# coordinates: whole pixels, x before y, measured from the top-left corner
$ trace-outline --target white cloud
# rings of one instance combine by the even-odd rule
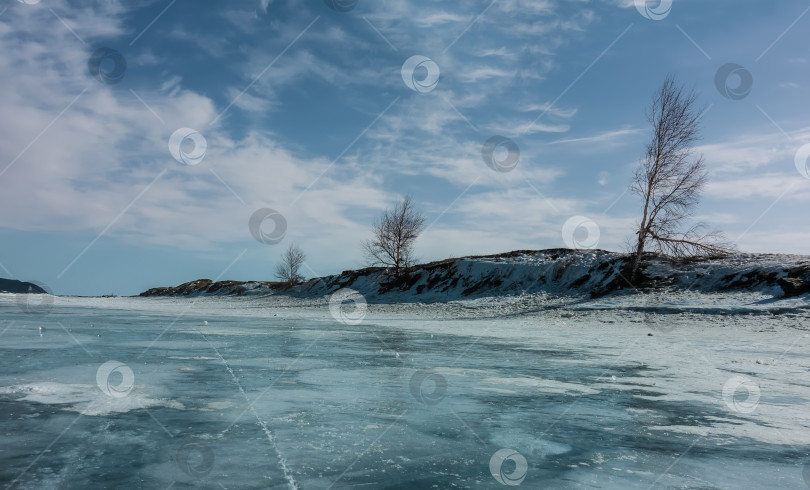
[[[516,55],[514,52],[504,47],[501,47],[496,49],[485,49],[480,52],[480,57],[486,57],[493,56],[505,58],[512,58]]]
[[[810,181],[800,176],[797,171],[793,173],[758,173],[742,177],[710,180],[706,186],[706,191],[708,195],[719,198],[745,200],[757,198],[778,199],[806,201],[810,200]]]
[[[450,23],[468,23],[472,21],[472,18],[468,15],[459,14],[445,11],[434,11],[436,12],[423,13],[413,18],[414,23],[421,27],[429,28]]]
[[[449,243],[453,247],[452,256],[474,254],[493,253],[523,248],[541,249],[565,246],[561,235],[562,227],[566,220],[575,215],[586,215],[600,227],[600,241],[597,247],[621,251],[626,238],[630,233],[635,222],[634,218],[612,217],[590,212],[588,203],[573,197],[552,197],[538,193],[529,184],[516,182],[505,189],[494,189],[477,192],[473,191],[461,198],[447,215],[425,234],[420,243],[421,250],[436,251],[430,258],[441,258]]]
[[[550,115],[562,118],[572,118],[577,112],[577,108],[561,108],[557,106],[552,106],[550,102],[539,104],[531,104],[524,107],[521,110],[525,112],[534,112],[541,113],[544,115]]]
[[[228,99],[232,100],[235,107],[248,112],[266,112],[274,107],[274,102],[265,98],[253,95],[249,92],[243,92],[243,89],[232,87],[228,89],[227,94]]]
[[[506,70],[499,68],[488,66],[477,66],[475,67],[468,67],[463,71],[456,74],[463,81],[470,83],[476,83],[485,80],[495,78],[514,78],[518,72],[514,70]]]
[[[259,207],[275,207],[287,217],[291,240],[305,240],[311,256],[326,255],[338,265],[358,260],[357,245],[368,229],[367,216],[374,216],[407,188],[400,179],[416,176],[424,187],[436,185],[437,193],[421,204],[433,219],[460,197],[419,243],[420,255],[432,257],[562,245],[560,229],[567,218],[606,205],[580,193],[566,194],[560,183],[568,167],[537,165],[547,144],[575,148],[622,144],[641,132],[627,127],[547,142],[536,134],[569,132],[578,109],[572,106],[558,107],[513,89],[532,77],[543,77],[555,66],[549,58],[526,67],[524,56],[541,51],[548,57],[563,40],[562,33],[581,29],[595,19],[585,10],[568,22],[543,18],[559,8],[555,2],[506,0],[497,3],[444,55],[442,51],[478,13],[471,7],[458,15],[429,14],[413,21],[436,35],[414,37],[409,19],[414,2],[396,2],[367,16],[401,51],[395,52],[362,22],[353,27],[367,29],[377,44],[361,39],[348,26],[324,19],[241,96],[231,111],[266,112],[285,102],[279,94],[304,80],[316,78],[346,91],[349,101],[360,100],[369,122],[395,97],[401,98],[343,158],[330,167],[331,159],[294,151],[276,135],[260,128],[232,137],[227,118],[211,125],[217,114],[280,53],[263,45],[244,47],[244,58],[231,64],[240,80],[209,94],[190,90],[181,76],[168,71],[151,85],[134,88],[157,117],[123,86],[103,86],[87,75],[87,48],[44,8],[18,15],[18,6],[6,13],[39,36],[21,41],[7,19],[0,19],[0,72],[0,112],[14,116],[0,119],[0,172],[45,128],[52,125],[0,179],[0,206],[16,211],[0,216],[1,228],[99,233],[162,171],[168,170],[109,230],[110,237],[213,254],[230,244],[252,241],[246,226],[251,213]],[[796,186],[783,199],[808,201],[807,184],[792,168],[793,145],[781,135],[770,134],[701,146],[713,173],[706,195],[717,200],[774,199],[786,188]],[[442,83],[429,95],[407,92],[399,77],[400,62],[410,53],[435,53],[445,81],[454,78],[475,84]],[[180,126],[197,129],[208,139],[208,151],[202,164],[187,168],[176,163],[167,152],[167,137]],[[521,146],[521,162],[515,171],[499,175],[482,162],[481,145],[494,134],[515,138]],[[632,228],[633,218],[593,215],[602,232],[601,247],[617,249]],[[86,26],[65,9],[64,15],[83,37],[126,32],[115,14],[92,13],[96,27]],[[535,45],[511,48],[479,41],[490,28],[511,39],[531,35]],[[291,41],[307,23],[294,22],[283,27],[277,38]],[[174,26],[171,35],[196,44],[202,35]],[[160,53],[144,52],[134,60],[143,65],[160,63]],[[587,181],[606,187],[609,178],[599,167]],[[201,49],[222,57],[224,43],[211,41]],[[365,95],[368,85],[384,91],[383,103]],[[810,140],[810,129],[791,134],[797,143]],[[54,118],[86,88],[88,90],[54,123]],[[319,43],[338,46],[325,57]],[[369,58],[354,56],[360,46]],[[516,25],[503,23],[506,14]],[[544,111],[541,121],[529,123]]]
[[[493,121],[486,126],[492,133],[501,135],[511,138],[515,138],[540,133],[564,133],[570,130],[570,124],[556,124],[539,121],[517,121],[513,119],[502,119],[497,121]]]
[[[556,140],[549,143],[550,144],[569,144],[574,143],[579,145],[583,143],[600,145],[597,149],[602,148],[606,145],[616,146],[617,145],[623,144],[623,139],[629,136],[634,136],[640,134],[642,131],[638,129],[634,129],[626,128],[627,129],[612,130],[604,131],[592,136]]]
[[[0,71],[11,75],[0,79],[0,112],[15,116],[0,118],[0,171],[9,168],[0,178],[0,207],[17,211],[0,215],[0,228],[96,234],[111,225],[107,235],[139,244],[150,243],[197,251],[214,250],[226,243],[252,241],[246,225],[252,211],[263,206],[276,208],[287,216],[290,237],[304,237],[327,250],[336,243],[356,241],[362,227],[348,217],[358,208],[381,210],[390,200],[376,178],[339,164],[326,170],[330,162],[321,158],[301,158],[279,145],[268,133],[254,132],[234,141],[217,125],[211,125],[220,109],[207,97],[183,88],[181,77],[170,74],[153,89],[138,87],[137,94],[143,102],[122,86],[104,86],[86,73],[89,53],[47,10],[35,19],[26,13],[24,20],[39,36],[22,44],[0,21],[0,49],[7,53],[0,61]],[[202,164],[184,167],[173,160],[167,148],[168,137],[179,127],[197,128],[207,140],[208,150]],[[245,109],[261,110],[263,101],[247,93],[242,100]],[[323,177],[292,206],[292,202],[324,171]],[[115,25],[115,19],[107,19],[107,24]],[[238,195],[233,195],[220,178]]]
[[[726,174],[737,174],[754,170],[761,170],[771,167],[769,170],[779,169],[783,171],[789,171],[796,168],[793,163],[796,152],[803,143],[810,142],[810,128],[804,128],[793,132],[789,135],[790,139],[779,133],[773,132],[748,134],[726,141],[701,145],[695,148],[695,151],[704,154],[709,168],[718,176],[724,179]]]

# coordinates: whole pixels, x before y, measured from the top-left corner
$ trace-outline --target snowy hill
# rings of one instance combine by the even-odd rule
[[[439,302],[466,299],[542,293],[558,296],[599,298],[628,288],[628,255],[600,250],[551,249],[539,251],[517,251],[495,255],[457,258],[417,266],[402,278],[395,278],[384,268],[367,268],[310,280],[290,289],[278,283],[198,280],[175,287],[150,289],[139,296],[259,295],[276,294],[302,298],[324,297],[341,288],[352,288],[374,302]],[[775,297],[792,297],[810,292],[810,256],[763,254],[737,254],[724,258],[676,261],[667,257],[645,256],[638,285],[644,288],[702,292],[753,291]]]

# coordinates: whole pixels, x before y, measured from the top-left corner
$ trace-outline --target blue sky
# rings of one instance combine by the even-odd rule
[[[272,280],[273,265],[287,243],[296,242],[308,253],[306,276],[324,275],[364,265],[360,243],[368,237],[371,220],[406,194],[411,194],[430,225],[415,246],[420,260],[591,243],[609,250],[625,250],[638,213],[640,201],[626,190],[649,135],[643,108],[669,72],[697,92],[705,110],[701,150],[711,177],[696,217],[724,230],[742,251],[810,254],[810,181],[806,167],[797,164],[810,140],[810,3],[804,0],[774,2],[681,0],[646,5],[629,0],[339,1],[345,12],[321,0],[160,1],[4,0],[0,13],[0,276],[40,281],[59,294],[134,294],[148,288],[202,278]],[[510,139],[521,155],[513,170],[500,173],[485,164],[481,147],[493,136]],[[260,243],[247,226],[255,211],[268,208],[284,217],[287,232],[279,243]],[[172,154],[169,138],[184,127],[197,132],[206,143],[200,162],[190,166],[179,161],[196,151],[188,137]],[[738,65],[722,84],[740,97],[724,97],[714,78],[729,62]],[[403,78],[402,67],[413,55],[427,61]],[[127,62],[121,79],[105,79],[118,58]],[[94,77],[88,62],[96,51],[102,55]],[[437,84],[422,88],[419,83],[427,75],[438,75]],[[753,84],[739,89],[739,74],[749,73]],[[574,223],[574,238],[562,236],[565,223]],[[273,234],[273,223],[265,221],[262,231]],[[494,153],[503,160],[503,144]]]

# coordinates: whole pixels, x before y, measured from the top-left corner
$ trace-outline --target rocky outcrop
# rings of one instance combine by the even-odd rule
[[[249,282],[237,281],[222,281],[214,282],[209,279],[200,279],[172,287],[161,287],[153,288],[141,293],[139,296],[145,297],[152,296],[180,296],[215,295],[241,295],[248,294],[265,293],[271,290],[281,289],[280,283],[253,281]]]
[[[778,280],[778,284],[783,291],[786,298],[799,296],[803,294],[810,293],[810,266],[804,264],[803,266],[795,267],[789,270],[786,277],[782,277]]]
[[[561,296],[600,297],[632,289],[629,279],[629,255],[599,250],[550,249],[538,251],[523,250],[494,255],[464,257],[439,261],[417,266],[400,277],[396,277],[388,270],[378,267],[347,271],[329,276],[311,279],[300,285],[288,288],[279,283],[197,280],[171,288],[155,288],[140,294],[146,296],[280,294],[305,298],[325,297],[342,288],[353,288],[371,302],[440,302],[469,298],[544,293]],[[645,289],[668,289],[713,292],[738,291],[757,291],[774,296],[803,294],[810,283],[810,257],[790,255],[741,254],[721,258],[678,260],[649,254],[644,257],[635,286]]]
[[[782,289],[784,293],[784,297],[788,298],[798,296],[810,292],[810,283],[800,278],[783,277],[778,280],[778,284]]]

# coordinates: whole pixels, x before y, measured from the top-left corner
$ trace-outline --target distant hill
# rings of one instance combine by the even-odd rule
[[[143,297],[154,296],[195,296],[203,294],[212,295],[238,295],[262,293],[263,294],[282,289],[282,284],[274,282],[252,281],[222,281],[214,282],[209,279],[199,279],[176,286],[152,288],[138,295]]]
[[[608,295],[627,288],[629,255],[599,250],[552,249],[537,251],[517,251],[494,255],[456,258],[416,266],[403,278],[393,278],[385,268],[372,267],[309,280],[292,288],[286,288],[280,283],[197,280],[174,287],[154,288],[144,292],[139,296],[259,295],[264,294],[280,294],[303,298],[324,297],[341,288],[355,289],[371,302],[438,302],[489,296],[512,296],[542,292],[557,295],[597,297]],[[637,286],[650,289],[690,290],[696,292],[757,291],[780,297],[796,296],[810,292],[810,256],[765,254],[736,254],[729,257],[683,260],[651,255],[645,256]]]
[[[45,294],[49,293],[38,285],[28,282],[24,282],[16,280],[0,278],[0,293],[22,293]]]

